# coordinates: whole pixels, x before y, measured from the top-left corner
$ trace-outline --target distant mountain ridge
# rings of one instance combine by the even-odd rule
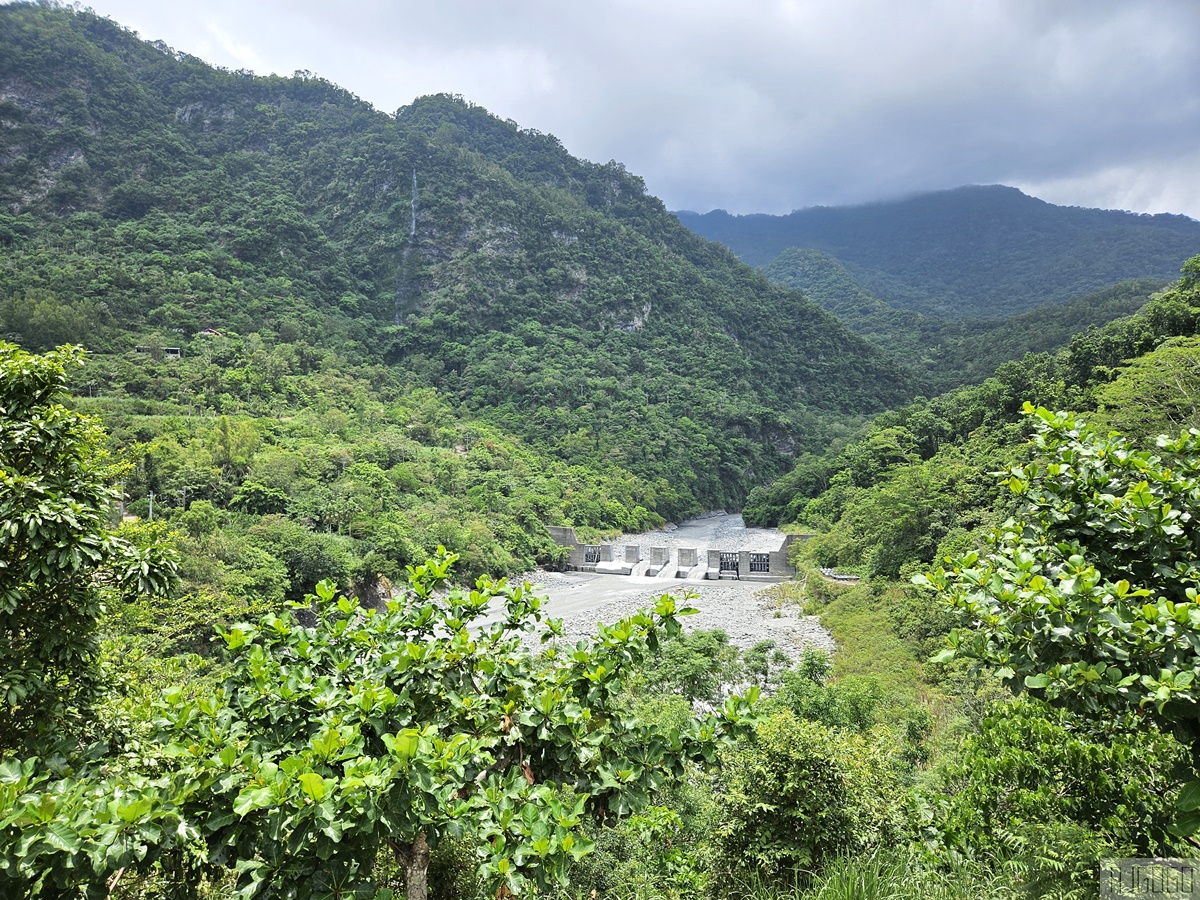
[[[699,235],[726,245],[745,262],[762,268],[791,247],[818,250],[836,257],[860,285],[887,304],[941,318],[998,319],[1104,288],[1135,277],[1174,281],[1182,261],[1200,251],[1200,222],[1177,214],[1142,215],[1126,212],[1055,206],[1008,186],[965,186],[892,201],[845,207],[813,207],[782,216],[760,214],[733,216],[720,209],[705,214],[678,212],[679,220]]]

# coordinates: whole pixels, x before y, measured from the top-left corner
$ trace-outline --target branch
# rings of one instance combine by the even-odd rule
[[[465,785],[454,795],[457,800],[465,799],[470,793],[472,788],[479,786],[490,772],[505,768],[514,760],[509,747],[509,751],[499,756],[490,764],[482,768],[472,780],[470,784]],[[520,754],[520,748],[518,744],[517,749]]]
[[[106,885],[108,893],[111,894],[115,889],[121,878],[126,870],[126,867],[121,867],[109,880]]]
[[[385,836],[384,841],[389,846],[398,862],[400,862],[401,866],[407,868],[408,862],[411,857],[411,847],[406,848],[406,846],[390,837]]]

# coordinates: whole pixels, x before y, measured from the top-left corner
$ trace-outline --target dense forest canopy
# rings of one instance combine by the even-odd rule
[[[799,290],[824,309],[837,315],[847,326],[916,369],[925,387],[931,395],[983,380],[1003,363],[1029,353],[1051,352],[1068,343],[1074,334],[1135,312],[1164,283],[1154,279],[1129,280],[1061,302],[1038,306],[1026,312],[1003,317],[941,318],[886,304],[861,285],[837,258],[818,250],[789,248],[761,269],[773,283]]]
[[[83,338],[92,349],[117,353],[157,341],[192,353],[191,340],[205,330],[261,335],[268,350],[311,355],[310,347],[396,367],[456,405],[573,463],[602,469],[613,463],[663,487],[655,512],[667,517],[739,504],[753,484],[784,471],[795,446],[817,447],[846,423],[913,395],[911,376],[797,293],[773,287],[725,251],[690,234],[621,165],[576,161],[552,137],[520,128],[454,96],[426,97],[387,116],[321,79],[266,77],[217,70],[89,14],[18,5],[1,9],[2,151],[9,162],[0,189],[6,277],[0,298],[0,331],[34,348]],[[237,411],[213,405],[206,394],[201,410]]]
[[[1133,315],[1079,333],[1060,351],[1028,355],[998,367],[987,380],[930,399],[922,398],[876,418],[864,435],[835,453],[802,458],[790,474],[751,493],[745,511],[746,520],[768,524],[797,521],[822,532],[807,548],[823,564],[894,577],[906,567],[929,564],[970,543],[974,528],[995,524],[1003,516],[1005,491],[989,474],[1014,466],[1029,428],[1021,411],[1027,401],[1044,407],[1077,410],[1099,425],[1110,425],[1142,440],[1196,426],[1196,367],[1191,352],[1200,322],[1200,297],[1191,271],[1200,257],[1186,263],[1185,277],[1172,288],[1159,293]]]

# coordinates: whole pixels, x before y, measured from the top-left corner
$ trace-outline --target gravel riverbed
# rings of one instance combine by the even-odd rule
[[[833,653],[834,640],[814,616],[801,616],[794,604],[778,607],[768,595],[770,584],[737,580],[700,581],[586,573],[537,570],[523,577],[538,588],[538,593],[548,598],[547,609],[552,616],[562,618],[565,638],[572,642],[595,633],[597,622],[611,623],[652,603],[665,592],[680,597],[685,591],[694,594],[688,603],[700,611],[681,620],[685,630],[722,629],[734,645],[746,651],[762,640],[773,640],[779,648],[796,659],[807,646]],[[616,557],[621,560],[625,545],[640,545],[644,554],[651,547],[682,548],[761,551],[778,549],[784,534],[774,529],[746,528],[740,516],[721,513],[685,522],[676,527],[637,535],[624,535],[612,541]]]
[[[597,623],[611,623],[642,608],[650,606],[665,592],[681,598],[686,590],[693,593],[687,604],[700,611],[681,620],[685,630],[722,629],[733,644],[745,652],[762,640],[773,640],[780,649],[797,659],[805,648],[811,647],[833,654],[834,641],[815,616],[801,616],[795,604],[779,607],[764,595],[770,586],[762,583],[729,581],[690,581],[642,578],[616,575],[592,575],[534,572],[525,577],[531,584],[543,586],[537,592],[549,598],[549,614],[563,618],[563,635],[570,643],[595,634]],[[566,608],[562,600],[574,600],[581,592],[589,598],[584,609]]]

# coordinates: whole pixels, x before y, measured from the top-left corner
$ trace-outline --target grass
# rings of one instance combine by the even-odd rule
[[[913,645],[896,634],[887,606],[888,597],[868,583],[835,590],[831,598],[817,611],[822,625],[830,631],[838,647],[834,657],[834,677],[839,678],[851,675],[877,678],[895,698],[917,703],[927,691],[922,675],[922,665]]]
[[[988,871],[974,864],[961,864],[944,870],[925,864],[912,850],[877,851],[860,857],[842,857],[832,861],[807,887],[774,885],[760,882],[745,885],[735,900],[1019,900],[1022,896],[1005,873]]]

